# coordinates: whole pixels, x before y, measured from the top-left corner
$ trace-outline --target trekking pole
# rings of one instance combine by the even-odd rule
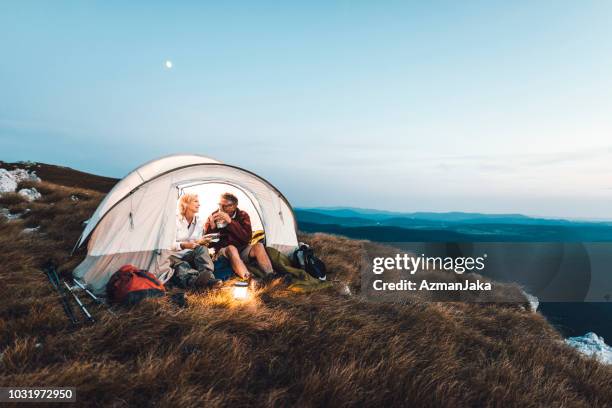
[[[86,308],[77,295],[68,284],[68,283],[64,281],[63,283],[75,300],[79,306],[85,316],[92,324],[96,321]]]
[[[77,279],[73,279],[73,283],[80,288],[86,292],[95,302],[99,304],[104,303],[101,299],[94,294],[81,282]]]
[[[79,323],[78,319],[75,317],[74,312],[59,283],[59,280],[57,280],[57,275],[55,272],[55,266],[49,262],[44,267],[44,272],[52,285],[56,290],[60,297],[60,301],[62,305],[64,311],[73,326]]]
[[[77,279],[75,279],[77,278],[73,279],[74,284],[86,292],[87,295],[97,304],[106,306],[107,309],[111,315],[116,316],[116,315],[108,304],[103,300],[88,289],[87,288],[84,284]]]
[[[49,269],[54,281],[57,288],[69,309],[71,314],[77,322],[78,323],[79,321],[74,314],[73,308],[68,299],[68,297],[64,288],[61,284],[62,281],[60,279],[56,269],[55,265],[50,265]]]

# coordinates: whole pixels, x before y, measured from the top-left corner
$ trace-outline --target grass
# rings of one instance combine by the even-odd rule
[[[0,217],[0,383],[4,386],[75,386],[79,404],[87,406],[424,406],[575,406],[579,407],[608,406],[612,400],[612,368],[585,357],[564,344],[561,335],[540,315],[511,304],[431,303],[415,299],[399,303],[375,303],[360,295],[360,273],[365,258],[356,255],[372,250],[375,244],[322,234],[304,234],[299,238],[312,244],[328,266],[332,278],[349,285],[355,296],[340,296],[333,290],[304,294],[291,293],[280,284],[270,285],[247,302],[235,304],[227,291],[188,294],[189,307],[181,310],[163,299],[151,299],[134,308],[118,310],[116,318],[102,309],[91,308],[99,322],[71,329],[56,296],[39,267],[46,259],[53,258],[66,276],[80,260],[68,254],[82,230],[82,224],[95,209],[104,194],[92,190],[43,182],[35,186],[44,196],[33,204],[12,197],[0,199],[0,206],[23,215],[21,220],[8,222]],[[23,228],[40,226],[40,233],[23,234]]]

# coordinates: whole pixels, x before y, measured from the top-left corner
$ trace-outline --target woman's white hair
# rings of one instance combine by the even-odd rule
[[[185,193],[187,194],[182,195],[179,200],[179,210],[181,215],[184,216],[190,204],[194,201],[198,199],[198,195],[197,194],[189,193]]]

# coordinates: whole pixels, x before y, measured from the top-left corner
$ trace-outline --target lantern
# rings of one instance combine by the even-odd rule
[[[248,283],[246,282],[235,282],[233,286],[233,296],[235,300],[243,300],[247,298],[248,294]]]

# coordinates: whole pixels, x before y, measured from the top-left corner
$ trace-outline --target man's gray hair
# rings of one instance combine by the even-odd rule
[[[221,197],[222,198],[231,202],[236,205],[238,204],[238,198],[233,194],[229,192],[226,192],[222,194]]]

